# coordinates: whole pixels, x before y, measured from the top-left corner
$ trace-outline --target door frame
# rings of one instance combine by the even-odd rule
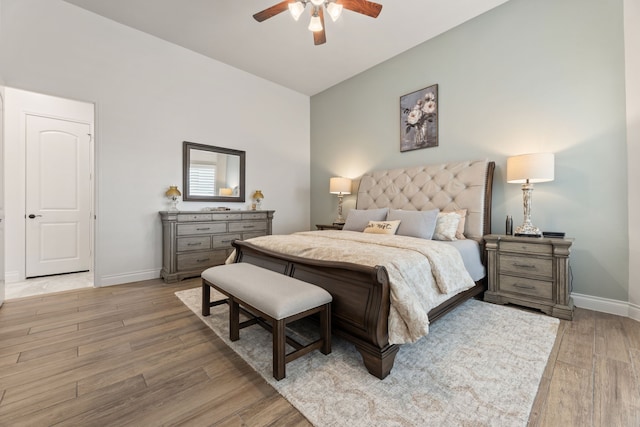
[[[73,100],[14,88],[5,87],[5,179],[12,182],[12,186],[5,186],[6,223],[11,227],[5,227],[5,238],[8,246],[16,249],[10,254],[5,252],[6,282],[15,282],[25,280],[26,272],[26,229],[25,225],[26,207],[26,132],[24,132],[27,114],[90,124],[92,136],[90,143],[90,171],[92,179],[91,188],[91,217],[90,234],[91,264],[94,286],[97,286],[96,262],[97,192],[98,186],[95,126],[96,118],[96,104],[92,102]]]

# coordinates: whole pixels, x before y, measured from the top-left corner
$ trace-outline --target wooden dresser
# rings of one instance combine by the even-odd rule
[[[488,288],[484,295],[484,301],[502,304],[511,303],[538,309],[555,317],[572,320],[574,307],[570,292],[569,256],[573,239],[555,238],[540,238],[518,237],[507,235],[484,235],[487,254]]]
[[[199,276],[202,271],[211,266],[223,264],[232,251],[231,241],[238,239],[244,240],[255,237],[272,234],[272,222],[274,211],[184,211],[174,212],[160,211],[163,234],[163,266],[161,275],[165,282],[174,282],[185,278]]]

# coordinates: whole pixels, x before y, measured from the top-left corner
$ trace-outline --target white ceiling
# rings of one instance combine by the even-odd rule
[[[384,6],[377,19],[345,10],[338,22],[332,22],[328,15],[325,21],[327,44],[314,46],[312,33],[307,29],[308,18],[306,14],[296,23],[287,11],[260,23],[251,18],[253,14],[276,4],[279,0],[64,0],[100,15],[202,54],[307,95],[313,95],[355,75],[507,1],[501,0],[375,0]]]

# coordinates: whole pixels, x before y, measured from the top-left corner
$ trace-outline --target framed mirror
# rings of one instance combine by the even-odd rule
[[[228,202],[245,202],[245,151],[236,150],[184,141],[183,146],[183,201]]]

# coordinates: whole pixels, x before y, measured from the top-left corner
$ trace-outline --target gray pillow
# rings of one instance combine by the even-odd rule
[[[432,239],[433,234],[436,227],[437,219],[439,211],[438,209],[424,211],[390,210],[386,220],[402,220],[396,234],[401,235],[421,238],[426,239]]]
[[[342,230],[363,232],[369,221],[383,221],[387,218],[388,208],[383,208],[379,209],[358,210],[354,209],[350,210],[347,216],[346,221]]]

